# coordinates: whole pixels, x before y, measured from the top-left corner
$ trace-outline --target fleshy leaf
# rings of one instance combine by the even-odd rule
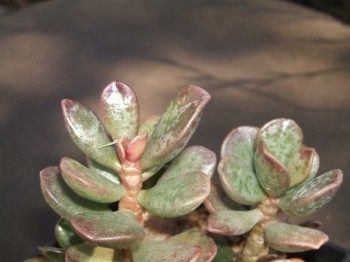
[[[213,239],[209,237],[204,234],[197,228],[192,228],[174,236],[169,239],[170,241],[180,243],[186,243],[198,246],[202,247],[201,248],[201,254],[198,260],[198,262],[207,262],[212,261],[217,252],[217,248]]]
[[[137,136],[132,139],[129,143],[127,147],[126,154],[127,159],[132,162],[137,162],[141,157],[144,152],[146,146],[148,141],[148,134],[147,132],[142,135]]]
[[[331,200],[342,183],[343,175],[341,170],[337,169],[328,172],[311,180],[301,184],[289,190],[284,196],[279,199],[278,204],[285,213],[296,216],[301,216],[308,215],[316,211]]]
[[[40,172],[41,187],[44,197],[46,201],[51,207],[51,208],[67,221],[70,221],[73,216],[80,213],[95,211],[98,211],[104,214],[111,212],[107,205],[93,202],[80,197],[75,194],[66,184],[61,176],[60,171],[58,167],[47,167]]]
[[[119,177],[116,172],[102,165],[91,158],[87,156],[87,164],[89,168],[90,169],[99,175],[104,177],[110,180],[114,183],[116,184],[120,184],[120,180]]]
[[[152,137],[151,136],[156,126],[160,119],[160,115],[154,115],[144,120],[140,126],[138,131],[138,135],[143,135],[146,131],[148,135],[148,137]]]
[[[285,192],[290,186],[290,176],[288,171],[285,166],[272,155],[268,151],[264,142],[262,140],[257,146],[255,154],[255,167],[258,180],[260,184],[269,195],[274,196],[278,196]]]
[[[306,179],[310,173],[315,152],[315,149],[307,147],[303,147],[292,157],[287,165],[288,173],[289,171],[291,182],[290,180],[290,185],[291,187],[298,184]]]
[[[289,119],[279,118],[281,119],[276,119],[269,122],[262,127],[258,133],[256,143],[258,144],[262,141],[265,143],[267,148],[270,153],[284,165],[286,165],[292,157],[300,148],[302,144],[303,138],[303,134],[301,129],[293,120]]]
[[[253,166],[254,156],[255,142],[256,136],[260,128],[248,126],[242,126],[233,130],[228,134],[223,143],[221,149],[221,157],[230,156],[234,156],[240,159],[240,161],[246,162],[246,166]]]
[[[214,262],[236,261],[239,261],[239,255],[233,252],[232,248],[232,244],[228,241],[227,237],[222,236],[218,235],[214,235],[214,240],[217,246],[217,253],[213,261]]]
[[[125,84],[121,82],[114,81],[107,86],[104,90],[101,96],[100,104],[101,118],[109,133],[114,140],[118,140],[124,137],[128,137],[130,141],[137,133],[139,121],[139,107],[137,98],[133,90]]]
[[[300,252],[313,249],[317,249],[328,240],[328,236],[324,233],[318,230],[285,223],[272,221],[265,226],[265,239],[269,245],[269,246],[278,251],[283,252]]]
[[[56,239],[59,244],[64,250],[70,247],[71,246],[79,244],[84,242],[75,232],[71,226],[70,223],[63,219],[60,219],[57,223],[55,227],[55,235]]]
[[[148,190],[142,190],[138,196],[138,200],[142,206],[152,213],[164,217],[176,217],[184,215],[192,211],[202,203],[208,195],[210,191],[210,179],[207,174],[199,171],[186,173],[178,173],[171,170],[165,172],[154,187]]]
[[[208,230],[214,233],[226,235],[239,235],[243,234],[247,232],[255,226],[264,216],[262,212],[258,209],[255,209],[247,211],[236,211],[232,210],[226,211],[220,211],[216,213],[210,215],[208,221]]]
[[[111,142],[102,125],[94,113],[89,109],[75,101],[64,99],[62,102],[62,106],[65,122],[70,135],[77,146],[86,154],[98,162],[114,170],[120,170],[120,163],[116,153],[112,146],[103,146]]]
[[[136,244],[131,247],[132,252],[132,256],[133,262],[146,262],[150,261],[155,262],[162,262],[166,261],[177,262],[195,262],[199,259],[201,252],[201,248],[195,245],[184,243],[179,243],[171,241],[171,239],[162,241],[150,240],[144,240]]]
[[[199,87],[190,85],[189,87],[182,89],[172,101],[161,117],[150,138],[145,151],[141,159],[141,163],[144,169],[148,169],[154,166],[161,166],[168,162],[177,156],[186,145],[196,129],[205,106],[208,102],[210,98],[209,94],[204,90]]]
[[[127,247],[134,242],[143,239],[145,235],[144,229],[137,220],[133,212],[124,209],[114,212],[106,213],[102,215],[97,212],[89,212],[80,214],[73,217],[71,221],[72,226],[79,236],[88,242],[104,247],[117,248],[123,248]]]
[[[73,191],[77,194],[82,197],[96,202],[103,203],[110,203],[115,202],[119,200],[125,196],[125,190],[123,186],[119,184],[114,183],[110,180],[102,176],[100,176],[92,170],[87,168],[76,161],[72,159],[68,158],[62,158],[60,165],[62,175],[65,181]]]
[[[86,243],[82,244],[81,244],[70,247],[66,252],[66,262],[78,262],[82,261],[101,262],[122,262],[122,251],[117,249],[108,248],[96,246]]]
[[[51,262],[65,262],[65,254],[63,250],[59,248],[53,247],[39,247],[39,250],[41,254]]]
[[[234,156],[228,156],[223,158],[220,162],[218,166],[218,170],[220,178],[221,183],[223,188],[230,198],[239,203],[248,205],[253,204],[266,198],[266,195],[262,189],[259,183],[252,167],[248,167],[243,164],[240,160]]]
[[[313,158],[312,163],[311,169],[309,175],[306,180],[309,180],[315,177],[318,171],[320,164],[320,159],[318,153],[315,151]]]

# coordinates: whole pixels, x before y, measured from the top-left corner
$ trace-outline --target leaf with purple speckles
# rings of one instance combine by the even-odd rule
[[[245,233],[252,229],[264,216],[260,209],[254,209],[247,211],[236,211],[230,210],[220,211],[216,213],[210,215],[208,219],[208,230],[214,233],[226,235],[240,235]]]
[[[254,168],[251,166],[246,166],[244,162],[234,156],[227,156],[222,159],[219,163],[218,168],[221,184],[223,188],[229,197],[238,203],[248,205],[253,204],[266,198],[266,194],[261,187],[254,172]]]
[[[203,111],[210,98],[209,94],[204,90],[199,87],[193,86],[189,86],[189,87],[182,89],[171,102],[161,117],[150,138],[145,151],[141,159],[141,163],[144,169],[146,170],[155,166],[161,166],[173,159],[182,151],[193,134],[200,120]]]
[[[71,246],[79,244],[84,242],[75,232],[71,226],[69,222],[63,219],[61,219],[56,223],[55,230],[55,235],[56,239],[59,244],[64,250],[70,247]]]
[[[94,113],[89,109],[77,102],[66,99],[62,101],[62,106],[65,123],[70,135],[77,146],[86,154],[98,162],[116,171],[120,169],[120,162],[116,153],[112,147],[108,146],[103,146],[111,142],[102,125]]]
[[[292,187],[298,184],[306,179],[310,173],[311,170],[315,152],[315,149],[307,147],[302,147],[299,151],[294,154],[294,155],[290,160],[287,165],[287,168],[290,175],[291,180],[290,185]]]
[[[46,258],[50,261],[57,262],[65,262],[65,253],[61,248],[53,247],[39,247],[39,252]]]
[[[274,196],[278,196],[284,193],[290,186],[290,176],[288,171],[284,165],[268,152],[265,144],[262,140],[257,146],[255,153],[255,167],[258,180],[260,184],[269,195]]]
[[[265,225],[265,239],[269,245],[274,249],[281,252],[300,252],[309,250],[313,249],[317,249],[327,241],[328,241],[328,236],[324,233],[318,230],[289,224],[280,222],[273,221]]]
[[[332,199],[342,183],[343,175],[340,169],[335,169],[304,183],[301,184],[287,191],[285,195],[279,199],[278,203],[282,210],[287,214],[295,216],[303,216],[308,215],[318,210]]]
[[[110,203],[115,202],[119,200],[125,196],[126,192],[123,186],[115,183],[105,177],[101,176],[72,159],[68,158],[62,158],[60,165],[62,175],[65,181],[68,185],[75,193],[84,198],[100,203]]]
[[[101,212],[101,216],[110,212],[111,212],[107,205],[93,202],[80,197],[73,192],[64,181],[60,173],[60,169],[57,167],[47,167],[40,172],[41,187],[44,197],[46,201],[51,207],[51,208],[67,221],[70,221],[73,216],[80,213],[86,212],[97,211]]]
[[[86,243],[82,244],[81,244],[70,247],[66,252],[66,262],[88,261],[101,262],[121,262],[123,261],[122,256],[122,250],[102,247],[97,246]]]
[[[133,262],[146,262],[144,261],[161,262],[167,261],[176,262],[195,262],[199,259],[201,252],[201,248],[195,245],[186,243],[179,243],[171,241],[171,238],[163,241],[149,240],[144,240],[136,244],[131,247],[132,252],[132,256]]]
[[[79,236],[87,242],[100,246],[112,248],[124,248],[130,246],[131,244],[144,238],[145,232],[143,228],[132,211],[123,209],[116,212],[112,212],[102,215],[97,212],[90,212],[79,214],[73,217],[71,221],[72,226]]]
[[[111,136],[114,140],[118,140],[124,137],[128,137],[130,141],[137,133],[139,122],[139,106],[138,101],[136,95],[132,89],[125,84],[121,82],[114,81],[107,86],[102,93],[100,103],[101,118],[106,128]]]
[[[303,138],[303,134],[301,129],[293,120],[289,119],[280,118],[271,121],[264,125],[260,130],[257,135],[256,142],[258,146],[262,140],[265,144],[269,152],[284,165],[286,165],[292,157],[300,148],[302,144]]]

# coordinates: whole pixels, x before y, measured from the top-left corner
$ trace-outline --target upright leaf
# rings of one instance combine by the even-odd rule
[[[149,140],[148,144],[141,160],[141,163],[144,169],[148,169],[155,166],[161,166],[168,162],[178,155],[188,142],[195,130],[200,120],[204,108],[210,98],[209,94],[204,90],[199,87],[193,86],[189,86],[189,87],[182,89],[172,101],[162,116],[155,128]]]
[[[152,137],[151,136],[156,126],[160,119],[160,115],[154,115],[144,120],[140,126],[138,131],[138,135],[142,135],[147,132],[148,136],[148,137]]]
[[[66,262],[78,262],[82,261],[87,262],[122,262],[122,250],[102,247],[96,246],[86,243],[82,244],[81,244],[70,247],[66,252]]]
[[[310,173],[311,170],[315,152],[315,149],[307,147],[302,147],[290,160],[287,166],[287,168],[289,172],[291,180],[291,187],[298,184],[306,179]]]
[[[121,82],[114,81],[107,86],[104,90],[102,94],[100,104],[101,118],[109,133],[114,140],[118,140],[124,137],[128,137],[130,141],[137,133],[139,121],[139,107],[137,97],[133,90],[125,84]]]
[[[82,243],[83,243],[83,241],[75,232],[71,226],[70,223],[63,219],[60,219],[57,223],[55,227],[55,236],[57,241],[62,248],[65,249],[70,248],[68,247]]]

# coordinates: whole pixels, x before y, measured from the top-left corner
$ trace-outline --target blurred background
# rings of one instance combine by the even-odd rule
[[[260,126],[271,119],[285,117],[294,119],[303,129],[305,144],[316,148],[321,158],[320,174],[336,167],[344,171],[344,184],[333,201],[315,214],[300,221],[316,218],[323,221],[323,229],[335,243],[350,250],[350,226],[348,200],[350,196],[350,161],[350,52],[349,1],[331,1],[229,0],[147,1],[127,0],[85,0],[37,1],[5,1],[0,1],[0,155],[1,261],[20,261],[36,253],[37,246],[55,241],[53,229],[58,217],[45,202],[40,191],[38,172],[46,166],[57,165],[64,155],[84,162],[84,157],[71,140],[65,128],[60,107],[60,99],[67,98],[79,101],[98,113],[100,92],[110,81],[117,79],[130,85],[138,95],[142,117],[161,113],[179,89],[189,84],[199,85],[209,92],[212,98],[205,111],[200,125],[190,143],[204,145],[218,153],[223,139],[235,127],[242,125]]]

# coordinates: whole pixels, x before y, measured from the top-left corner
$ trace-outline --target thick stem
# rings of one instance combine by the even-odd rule
[[[124,249],[122,249],[122,255],[121,262],[132,262],[132,254],[130,249],[128,248]]]

